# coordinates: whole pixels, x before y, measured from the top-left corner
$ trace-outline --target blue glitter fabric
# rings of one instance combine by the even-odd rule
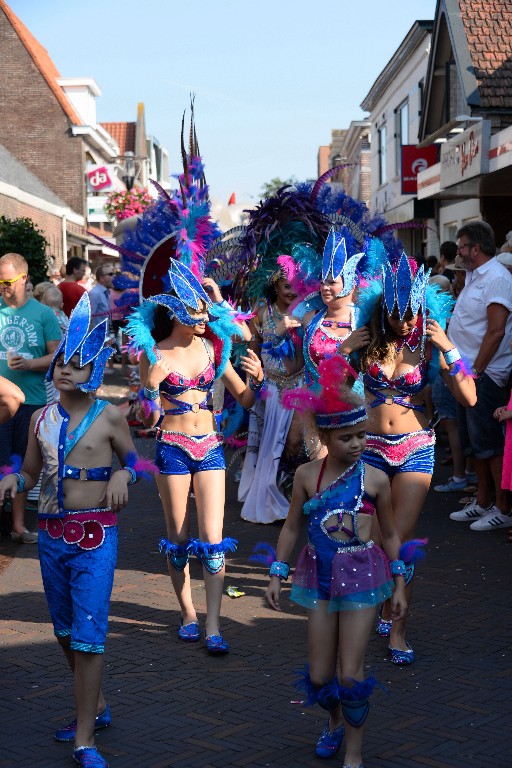
[[[347,243],[355,242],[345,227],[338,231],[333,228],[331,228],[324,247],[322,263],[322,282],[331,279],[335,282],[341,278],[343,281],[343,289],[336,297],[343,297],[348,295],[354,288],[356,284],[356,269],[358,264],[365,254],[361,252],[352,255],[348,258],[347,247]]]
[[[104,320],[89,331],[91,319],[91,308],[88,294],[84,293],[70,315],[70,320],[68,329],[56,350],[46,376],[46,381],[52,381],[55,367],[58,358],[62,355],[66,365],[74,355],[78,355],[80,369],[92,362],[92,371],[88,381],[82,384],[75,385],[82,391],[87,392],[95,391],[101,385],[106,364],[113,352],[111,348],[105,346],[108,330],[108,321]]]
[[[104,543],[98,548],[87,551],[74,544],[68,544],[61,538],[53,540],[45,530],[40,530],[38,544],[41,570],[45,594],[56,637],[71,637],[71,649],[89,653],[103,653],[107,634],[110,597],[113,585],[114,572],[117,559],[118,535],[117,526],[106,527]]]
[[[385,305],[390,316],[397,306],[401,322],[409,306],[413,315],[417,315],[420,308],[424,310],[425,302],[425,293],[430,275],[430,270],[425,273],[423,266],[418,269],[416,275],[412,274],[410,263],[405,253],[402,253],[398,266],[394,273],[390,263],[386,262],[383,267],[384,293]]]
[[[188,474],[192,475],[198,472],[214,470],[225,470],[226,468],[223,445],[218,445],[209,450],[203,459],[194,459],[184,450],[178,445],[173,445],[157,439],[156,448],[155,464],[159,469],[161,474],[184,475]],[[200,439],[206,436],[198,436],[194,439]]]

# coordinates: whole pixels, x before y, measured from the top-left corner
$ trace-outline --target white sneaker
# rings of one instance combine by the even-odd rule
[[[476,497],[466,504],[463,509],[452,512],[449,516],[451,520],[460,521],[471,521],[482,517],[488,510],[476,503]]]
[[[482,531],[486,531],[498,528],[505,528],[512,527],[512,515],[503,514],[494,504],[481,518],[474,521],[470,526],[471,530]]]

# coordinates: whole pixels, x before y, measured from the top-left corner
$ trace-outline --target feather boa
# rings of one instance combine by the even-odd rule
[[[258,542],[254,547],[251,555],[248,560],[249,563],[257,564],[261,564],[268,567],[276,560],[276,553],[274,548],[270,544],[263,542]]]
[[[205,556],[206,557],[222,553],[232,552],[236,552],[238,541],[230,537],[226,537],[218,543],[214,543],[204,542],[198,539],[194,539],[190,540],[191,552],[198,557]]]
[[[425,558],[425,553],[423,548],[429,541],[428,537],[423,539],[415,539],[404,542],[400,547],[399,558],[406,563],[415,563]]]
[[[15,454],[10,457],[10,465],[6,465],[0,466],[0,479],[2,479],[10,474],[19,473],[21,469],[23,461],[22,456]]]
[[[134,470],[138,479],[144,478],[142,479],[150,480],[152,475],[161,473],[156,465],[150,460],[144,457],[140,457],[134,452],[129,452],[125,458],[124,464]]]

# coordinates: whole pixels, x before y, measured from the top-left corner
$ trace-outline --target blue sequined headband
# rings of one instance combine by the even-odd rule
[[[80,369],[92,362],[92,372],[87,382],[75,385],[79,390],[86,392],[92,392],[98,389],[101,385],[106,364],[113,352],[110,347],[105,347],[108,330],[108,321],[104,320],[89,331],[91,319],[91,308],[88,294],[84,293],[71,313],[68,329],[56,349],[46,376],[46,381],[52,381],[55,367],[58,358],[63,355],[65,365],[73,356],[78,355]]]
[[[346,296],[354,289],[356,280],[356,268],[364,253],[356,253],[348,258],[346,243],[346,238],[343,231],[337,231],[331,226],[324,248],[322,262],[322,282],[329,280],[337,281],[341,278],[343,281],[343,290],[335,297],[338,298]]]
[[[334,429],[352,426],[367,419],[367,414],[365,406],[361,405],[350,410],[327,414],[317,413],[315,417],[316,421],[317,427],[323,429]]]
[[[170,317],[175,316],[183,325],[194,326],[199,322],[198,317],[190,316],[188,309],[200,310],[203,301],[210,316],[213,306],[212,301],[197,278],[189,268],[175,259],[171,259],[168,275],[169,283],[169,290],[175,295],[167,294],[159,294],[148,297],[147,301],[165,306],[169,311]]]
[[[430,276],[430,270],[425,273],[423,265],[418,269],[416,275],[413,276],[409,260],[403,251],[395,273],[388,261],[383,265],[384,300],[387,311],[391,315],[397,306],[401,322],[409,306],[413,315],[417,315],[420,307],[424,308],[426,287]]]

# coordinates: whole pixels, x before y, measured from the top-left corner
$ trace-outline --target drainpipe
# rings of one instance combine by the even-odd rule
[[[63,212],[62,219],[62,239],[63,261],[64,266],[67,262],[67,243],[66,216]]]

